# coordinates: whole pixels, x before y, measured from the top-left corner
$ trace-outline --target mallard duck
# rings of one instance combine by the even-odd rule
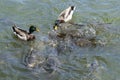
[[[73,13],[76,7],[75,6],[71,6],[69,7],[63,11],[62,11],[58,17],[59,18],[55,21],[55,25],[53,26],[54,30],[58,30],[57,29],[60,23],[63,23],[68,22],[72,19]]]
[[[32,25],[30,26],[29,31],[29,32],[26,31],[17,27],[15,26],[17,25],[13,25],[12,28],[14,33],[19,39],[27,41],[35,39],[35,35],[31,34],[35,31],[39,31],[40,30]]]

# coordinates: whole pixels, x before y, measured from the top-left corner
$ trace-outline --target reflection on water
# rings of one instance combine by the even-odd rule
[[[119,75],[120,69],[119,70],[120,63],[119,65],[120,57],[119,59],[120,53],[120,41],[119,43],[120,37],[120,22],[119,24],[120,18],[120,10],[119,12],[120,6],[120,1],[118,0],[111,1],[111,0],[102,1],[93,0],[95,1],[83,0],[63,0],[59,1],[55,0],[54,1],[50,0],[40,0],[42,1],[36,0],[1,0],[0,3],[0,33],[1,31],[0,38],[0,79],[3,80],[119,80],[120,78],[120,73]],[[91,44],[86,46],[82,46],[83,43],[78,42],[84,41],[83,42],[87,43],[88,39],[86,42],[84,39],[77,42],[81,45],[77,45],[73,43],[73,42],[77,40],[77,38],[71,40],[71,37],[60,38],[56,38],[53,34],[50,39],[49,31],[50,32],[52,32],[52,27],[60,12],[66,8],[71,5],[75,5],[76,7],[75,13],[74,13],[72,21],[73,22],[80,24],[87,24],[91,27],[96,31],[94,37],[100,42],[105,44],[101,44],[103,45],[90,46]],[[38,33],[33,33],[37,36],[36,40],[27,42],[20,40],[13,35],[11,28],[13,24],[17,24],[18,25],[22,28],[26,30],[27,30],[29,25],[33,24],[38,26],[39,27],[41,31]],[[31,48],[38,52],[32,55],[34,56],[30,56],[29,55],[28,63],[30,63],[34,62],[34,59],[38,61],[37,64],[42,63],[42,65],[37,65],[36,68],[32,68],[30,69],[23,64],[24,58],[26,54],[28,54]],[[68,35],[73,35],[75,31],[71,32],[70,31]],[[51,74],[52,70],[56,70]],[[87,35],[88,37],[89,39],[89,35],[91,36],[91,34]],[[35,55],[38,58],[34,58]],[[85,29],[83,28],[83,30],[87,30]],[[31,62],[29,62],[30,58]],[[42,61],[43,59],[43,62],[39,62]],[[66,35],[61,35],[64,36]],[[60,64],[55,64],[58,63]]]

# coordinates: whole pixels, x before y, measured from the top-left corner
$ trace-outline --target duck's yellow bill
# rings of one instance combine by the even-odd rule
[[[54,29],[57,30],[58,30],[58,26],[55,26]]]
[[[36,30],[38,33],[40,31],[37,27]]]

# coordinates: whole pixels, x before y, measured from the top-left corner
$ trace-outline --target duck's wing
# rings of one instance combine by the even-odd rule
[[[30,34],[28,35],[27,36],[27,41],[34,40],[35,39],[35,35],[31,34]]]
[[[20,38],[20,39],[27,40],[27,38],[28,32],[19,28],[15,26],[12,27],[12,28],[14,32],[14,34]]]
[[[63,11],[62,11],[58,17],[58,20],[64,20],[66,22],[72,19],[72,16],[75,9],[75,6],[71,6],[69,7]]]

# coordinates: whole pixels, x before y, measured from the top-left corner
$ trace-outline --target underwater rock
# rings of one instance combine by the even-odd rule
[[[57,58],[54,56],[48,56],[44,62],[42,66],[46,72],[51,73],[52,73],[57,70],[57,69],[60,65],[60,63],[58,59],[59,58]]]
[[[94,61],[89,64],[87,64],[88,70],[88,74],[87,72],[86,76],[84,76],[84,79],[87,80],[102,80],[101,75],[102,77],[103,72],[106,70],[105,65],[105,63],[104,66],[102,65],[103,63],[102,63],[99,61],[95,59]]]
[[[43,55],[38,51],[31,49],[30,52],[25,55],[24,61],[25,65],[29,68],[33,68],[38,67],[38,65],[42,64],[45,60],[45,56]]]
[[[88,66],[90,71],[91,72],[95,72],[93,71],[97,70],[97,67],[98,69],[100,65],[99,64],[97,60],[95,60]]]
[[[88,69],[88,73],[87,73],[85,77],[84,75],[84,79],[87,80],[99,80],[99,79],[96,75],[100,66],[97,60],[94,60],[92,63],[88,64],[87,65]]]
[[[57,57],[57,55],[53,54],[52,53],[47,56],[44,55],[46,54],[43,54],[39,51],[31,49],[29,53],[27,53],[24,60],[25,66],[29,67],[27,68],[32,70],[33,70],[33,69],[37,71],[42,71],[43,70],[49,73],[53,73],[53,72],[57,71],[57,69],[60,65],[60,63]]]
[[[90,41],[86,39],[79,39],[75,41],[75,44],[82,47],[84,46],[88,46],[92,45],[91,41]]]
[[[107,43],[106,42],[99,39],[94,38],[92,39],[87,39],[81,38],[79,39],[78,39],[74,41],[73,42],[78,46],[83,47],[90,46],[95,47],[99,45],[99,46],[103,46]]]
[[[76,25],[78,24],[73,25],[69,25],[66,23],[65,22],[63,27],[63,24],[57,32],[56,30],[57,36],[58,37],[63,37],[68,36],[66,37],[71,36],[73,38],[85,38],[90,39],[96,37],[96,33],[95,29],[86,25]],[[66,27],[66,25],[67,25],[67,26]]]
[[[54,42],[55,40],[56,45],[57,43],[59,47],[60,40],[61,42],[62,40],[65,45],[67,41],[72,41],[72,43],[77,45],[78,46],[83,47],[88,46],[92,46],[101,45],[99,46],[103,45],[102,46],[106,44],[106,42],[100,39],[98,39],[97,35],[96,28],[102,24],[97,24],[99,25],[95,24],[96,25],[92,24],[94,25],[88,24],[83,24],[85,25],[79,24],[75,24],[65,23],[61,23],[60,26],[57,31],[52,31],[47,34],[49,34],[49,38]]]

